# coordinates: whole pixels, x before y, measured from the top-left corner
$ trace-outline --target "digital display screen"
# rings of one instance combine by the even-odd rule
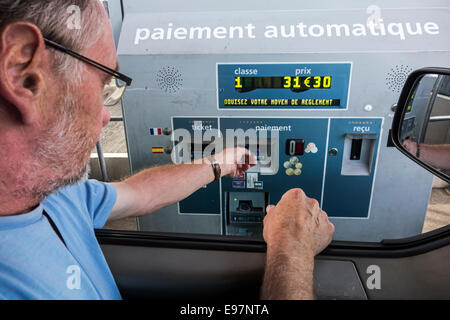
[[[246,92],[258,89],[289,89],[294,92],[301,92],[313,89],[330,89],[332,85],[332,77],[328,75],[324,76],[311,76],[305,77],[295,76],[273,77],[235,77],[235,89],[239,92]]]
[[[347,108],[350,84],[351,68],[351,62],[338,62],[334,63],[281,63],[277,64],[271,63],[235,64],[222,63],[217,65],[218,109],[282,109],[286,110],[295,109],[343,109]]]

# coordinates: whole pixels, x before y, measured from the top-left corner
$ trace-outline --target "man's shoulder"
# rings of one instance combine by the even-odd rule
[[[115,189],[111,184],[102,182],[95,180],[86,180],[82,182],[60,189],[52,194],[43,201],[44,208],[50,215],[56,219],[68,219],[71,217],[78,219],[80,216],[84,216],[95,228],[101,228],[108,218],[117,198],[117,193]],[[64,215],[58,215],[62,212],[66,212]]]
[[[89,197],[102,196],[103,191],[107,188],[107,184],[103,182],[97,180],[89,179],[72,185],[61,188],[54,192],[45,199],[45,201],[55,201],[68,200],[77,201],[84,200]]]
[[[92,203],[100,202],[105,195],[107,187],[105,183],[95,180],[86,180],[76,184],[61,188],[50,195],[42,202],[45,210],[52,212],[62,212],[60,211],[76,213],[77,212],[89,212]]]

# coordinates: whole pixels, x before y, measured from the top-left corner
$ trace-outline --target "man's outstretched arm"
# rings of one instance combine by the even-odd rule
[[[308,299],[314,299],[313,284],[314,256],[321,252],[331,241],[334,231],[334,225],[329,221],[325,212],[321,210],[316,200],[308,198],[301,189],[292,189],[285,193],[277,206],[268,206],[264,224],[263,236],[267,244],[266,266],[261,295],[261,299],[291,300]]]
[[[436,145],[422,144],[418,147],[419,143],[409,140],[403,141],[403,145],[408,152],[417,157],[424,162],[433,167],[439,169],[450,169],[450,145],[446,144]],[[420,150],[418,153],[418,148],[420,148]]]
[[[202,163],[182,164],[177,165],[173,164],[156,167],[145,170],[121,182],[113,184],[117,191],[117,201],[108,220],[115,220],[127,217],[136,216],[141,216],[155,211],[184,199],[202,187],[212,182],[215,178],[213,170],[209,161],[205,159]],[[244,148],[236,148],[232,149],[227,149],[214,157],[220,162],[221,176],[233,176],[238,175],[248,170],[252,165],[256,164],[256,159]]]

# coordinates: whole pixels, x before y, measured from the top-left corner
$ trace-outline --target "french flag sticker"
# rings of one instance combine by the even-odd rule
[[[150,135],[154,136],[158,136],[162,135],[162,128],[150,128]]]

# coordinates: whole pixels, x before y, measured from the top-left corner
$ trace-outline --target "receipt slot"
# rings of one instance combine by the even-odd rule
[[[373,156],[377,139],[377,134],[355,134],[346,134],[345,138],[341,175],[370,175],[373,165]]]
[[[328,152],[323,199],[323,208],[330,217],[339,217],[368,218],[370,214],[370,204],[372,197],[373,182],[375,174],[377,157],[381,132],[382,119],[331,119],[330,127],[329,146],[329,150],[344,150],[341,152]]]

